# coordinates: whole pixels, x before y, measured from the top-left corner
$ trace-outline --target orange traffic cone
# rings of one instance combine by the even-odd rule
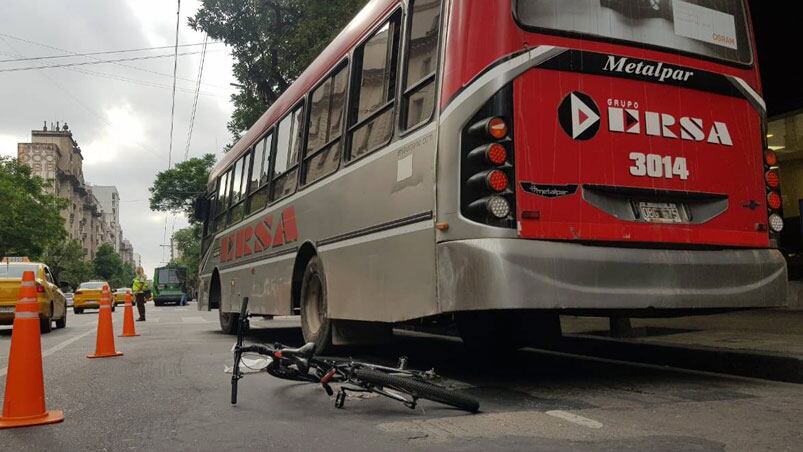
[[[96,342],[96,350],[94,355],[88,355],[87,358],[100,358],[121,356],[124,354],[116,351],[114,342],[112,316],[111,311],[111,303],[109,287],[103,286],[98,319],[99,317]]]
[[[46,411],[45,404],[38,303],[37,304],[34,271],[24,271],[21,288],[15,310],[3,409],[0,419],[0,429],[50,424],[61,422],[65,419],[62,411]]]
[[[135,330],[135,326],[133,316],[132,296],[131,293],[126,293],[125,300],[124,318],[123,331],[120,337],[132,337],[139,336]]]

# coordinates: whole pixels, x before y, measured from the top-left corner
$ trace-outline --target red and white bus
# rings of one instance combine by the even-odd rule
[[[775,155],[766,147],[766,116],[747,7],[743,0],[372,0],[214,168],[198,216],[205,221],[198,308],[219,309],[222,330],[233,332],[241,297],[250,297],[253,314],[267,316],[300,314],[304,339],[325,346],[375,338],[402,323],[455,320],[464,339],[516,343],[524,336],[555,333],[557,314],[664,316],[783,305],[786,294],[786,265],[776,246],[782,224]]]

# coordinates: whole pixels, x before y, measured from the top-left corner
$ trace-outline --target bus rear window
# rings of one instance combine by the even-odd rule
[[[605,39],[611,39],[652,46],[745,64],[752,64],[752,54],[747,31],[746,17],[743,0],[514,0],[516,17],[521,24],[536,31],[577,33]]]

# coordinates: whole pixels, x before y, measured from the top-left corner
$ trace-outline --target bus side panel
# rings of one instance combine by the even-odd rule
[[[243,297],[251,295],[251,290],[253,278],[249,268],[238,269],[235,267],[232,269],[224,269],[220,271],[221,285],[221,305],[220,309],[224,312],[238,312],[240,307],[240,303]],[[257,311],[258,305],[253,305],[249,304],[249,311],[253,313],[262,313]]]
[[[309,214],[319,228],[325,227],[329,233],[319,235],[318,246],[327,280],[329,317],[340,319],[392,322],[436,314],[434,225],[433,221],[436,131],[435,126],[428,126],[347,167],[348,174],[335,180],[327,187],[306,197],[315,210]],[[299,203],[298,212],[299,224],[305,221],[304,207]]]
[[[291,296],[293,268],[296,254],[292,253],[277,258],[255,263],[251,286],[247,291],[250,297],[249,302],[249,308],[253,313],[269,315],[292,315],[292,309]],[[239,308],[239,303],[234,303],[235,308]]]

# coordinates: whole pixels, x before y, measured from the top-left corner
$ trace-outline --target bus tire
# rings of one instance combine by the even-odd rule
[[[327,301],[326,280],[320,260],[317,256],[312,256],[308,262],[303,275],[300,292],[301,324],[303,337],[306,343],[315,342],[315,354],[321,354],[332,348],[332,320],[327,317]]]
[[[221,309],[219,309],[219,320],[221,329],[223,333],[236,336],[239,322],[239,313],[229,313],[225,312]]]

